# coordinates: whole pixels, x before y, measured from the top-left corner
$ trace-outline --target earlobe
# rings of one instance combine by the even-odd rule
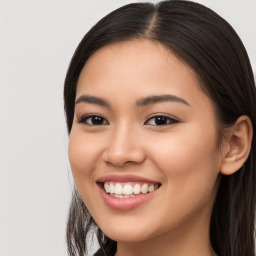
[[[222,157],[222,161],[220,169],[220,173],[224,175],[230,175],[234,173],[240,169],[248,158],[250,152],[253,133],[252,125],[251,121],[249,117],[245,115],[239,117],[235,123],[230,129],[229,133],[227,137],[228,138],[225,142],[226,146],[225,145],[226,150]]]

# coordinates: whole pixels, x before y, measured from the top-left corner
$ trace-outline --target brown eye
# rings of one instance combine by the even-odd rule
[[[160,116],[155,116],[150,118],[150,120],[149,118],[145,124],[147,125],[160,126],[161,126],[177,123],[178,121],[170,117],[162,115],[158,115]]]
[[[82,117],[79,121],[79,123],[83,123],[89,125],[105,125],[109,124],[107,120],[100,116],[96,115],[89,115]]]

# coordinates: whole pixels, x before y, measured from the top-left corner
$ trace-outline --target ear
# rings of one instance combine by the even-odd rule
[[[224,141],[224,148],[222,158],[222,162],[220,168],[220,172],[224,175],[230,175],[234,173],[240,169],[248,158],[251,149],[251,145],[253,134],[253,130],[251,121],[248,116],[243,115],[240,116],[232,127],[230,127],[228,134],[226,137],[227,140]]]

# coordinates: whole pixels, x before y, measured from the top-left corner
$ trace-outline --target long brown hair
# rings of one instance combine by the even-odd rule
[[[220,127],[225,127],[233,124],[239,116],[246,115],[250,117],[255,131],[256,123],[256,94],[254,78],[247,53],[239,37],[230,25],[222,18],[213,11],[202,5],[190,1],[168,0],[157,4],[143,3],[128,4],[112,12],[99,21],[84,37],[77,48],[72,59],[65,79],[64,94],[65,108],[68,131],[70,133],[72,126],[77,81],[83,67],[90,56],[100,48],[113,42],[141,38],[158,41],[173,51],[185,61],[196,73],[202,85],[202,89],[214,102]],[[249,157],[242,168],[234,174],[229,176],[222,176],[218,193],[212,214],[210,231],[212,247],[219,256],[255,256],[254,227],[256,198],[255,194],[256,172],[256,142],[254,133]],[[97,255],[113,255],[116,250],[116,242],[105,236],[93,219],[80,197],[76,189],[74,190],[67,226],[67,241],[69,254],[73,256],[81,256],[86,255],[87,249],[86,238],[92,229],[96,232],[101,249]]]

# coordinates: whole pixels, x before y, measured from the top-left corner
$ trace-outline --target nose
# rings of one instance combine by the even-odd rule
[[[113,130],[109,138],[107,147],[103,153],[103,160],[108,164],[120,167],[128,164],[129,163],[137,164],[145,162],[146,155],[141,142],[141,137],[138,132],[124,124],[124,125]]]

